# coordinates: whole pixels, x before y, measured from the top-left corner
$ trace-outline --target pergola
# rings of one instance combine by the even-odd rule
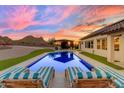
[[[72,47],[72,49],[74,45],[73,42],[75,41],[65,39],[61,39],[59,40],[55,40],[55,44],[54,42],[55,46],[59,46],[64,49]]]

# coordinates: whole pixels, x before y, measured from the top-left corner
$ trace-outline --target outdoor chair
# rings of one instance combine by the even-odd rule
[[[50,82],[53,80],[55,71],[53,67],[41,67],[38,71],[34,72],[28,71],[30,72],[24,71],[23,72],[11,73],[11,72],[6,74],[2,79],[1,83],[2,83],[5,88],[40,88],[38,87],[42,88],[46,87],[50,87]]]
[[[70,67],[66,69],[65,72],[65,76],[68,81],[69,79],[70,85],[70,87],[81,88],[104,88],[115,87],[112,78],[111,80],[112,76],[110,74],[103,71],[94,71],[96,70],[87,72],[80,70],[76,71],[72,70],[73,68],[74,67],[70,68]],[[80,69],[79,67],[78,69]]]
[[[108,67],[96,67],[96,71],[97,70],[101,71],[100,70],[104,71],[108,73],[113,77],[113,81],[116,87],[119,88],[124,88],[124,75],[122,75]]]

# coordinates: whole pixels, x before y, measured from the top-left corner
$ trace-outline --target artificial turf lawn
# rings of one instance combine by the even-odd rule
[[[124,68],[112,63],[108,62],[107,59],[107,58],[97,55],[86,52],[82,51],[84,52],[80,52],[80,53],[93,59],[97,61],[107,65],[118,70],[124,70]]]
[[[53,52],[53,50],[49,49],[40,49],[36,50],[26,55],[20,57],[7,59],[5,60],[1,60],[0,63],[0,71],[10,67],[17,64],[25,61],[39,55],[44,53],[47,52]]]

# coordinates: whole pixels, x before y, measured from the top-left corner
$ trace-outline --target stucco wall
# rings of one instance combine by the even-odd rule
[[[120,40],[120,56],[119,54],[120,57],[120,61],[124,63],[124,31],[121,35]]]
[[[122,33],[117,33],[111,34],[111,36],[112,40],[114,36],[119,35],[120,35],[120,43],[119,41],[120,45],[119,49],[121,50],[117,51],[114,51],[114,46],[112,42],[112,44],[110,48],[112,49],[111,53],[112,59],[111,61],[115,61],[116,60],[122,62],[124,62],[124,32],[120,32]],[[113,42],[113,40],[111,41]]]
[[[94,50],[94,54],[99,55],[105,57],[107,57],[107,50],[99,49],[97,49],[97,39],[107,38],[107,35],[100,35],[98,36],[92,37],[81,41],[83,42],[93,40],[94,40],[94,45],[93,49],[89,48],[85,48],[85,44],[84,42],[82,46],[81,44],[81,49],[84,51],[91,53],[93,53]]]
[[[85,48],[85,44],[84,42],[82,46],[81,44],[81,49],[84,51],[91,53],[93,53],[94,50],[94,54],[99,55],[105,57],[107,57],[107,60],[110,62],[114,62],[112,61],[117,60],[124,63],[124,32],[119,33],[121,32],[118,33],[114,33],[110,35],[101,35],[93,37],[92,37],[81,41],[83,42],[87,41],[94,40],[94,48],[93,49],[87,48]],[[99,49],[97,49],[97,39],[102,39],[103,38],[107,38],[107,50]],[[113,38],[113,37],[117,35],[121,35],[120,38],[120,51],[114,51]]]

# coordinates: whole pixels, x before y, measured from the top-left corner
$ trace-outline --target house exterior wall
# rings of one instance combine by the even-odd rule
[[[107,61],[112,62],[113,62],[113,46],[112,48],[113,44],[113,37],[110,35],[108,35],[107,38],[107,55],[106,53],[107,57]]]
[[[81,50],[91,53],[93,53],[97,55],[104,56],[102,57],[107,57],[107,50],[99,49],[97,49],[97,39],[100,39],[107,38],[107,35],[99,35],[101,36],[97,36],[86,39],[81,41],[82,42],[84,43],[82,44],[81,45]],[[93,48],[92,49],[90,48],[85,48],[85,41],[90,41],[91,40],[95,41],[94,42]]]
[[[105,35],[101,35],[93,37],[87,39],[81,40],[81,50],[91,53],[93,53],[97,55],[99,55],[105,57],[106,57],[109,62],[115,62],[113,61],[117,60],[124,63],[124,32],[118,32],[120,33],[116,33]],[[97,39],[102,39],[103,38],[107,38],[107,50],[99,49],[97,49]],[[114,36],[117,36],[115,35],[120,35],[120,39],[119,43],[120,47],[119,46],[120,50],[118,51],[114,51]],[[94,41],[94,46],[91,50],[91,48],[85,48],[85,41],[89,41],[92,40]],[[83,41],[83,45],[82,43]]]
[[[121,42],[120,40],[121,45],[120,49],[121,53],[120,56],[121,54],[121,62],[123,62],[124,64],[124,33],[123,31],[121,38]]]
[[[115,57],[116,57],[117,61],[118,59],[119,61],[124,63],[124,32],[121,32],[123,33],[119,33],[121,34],[120,39],[120,52],[117,53]]]

